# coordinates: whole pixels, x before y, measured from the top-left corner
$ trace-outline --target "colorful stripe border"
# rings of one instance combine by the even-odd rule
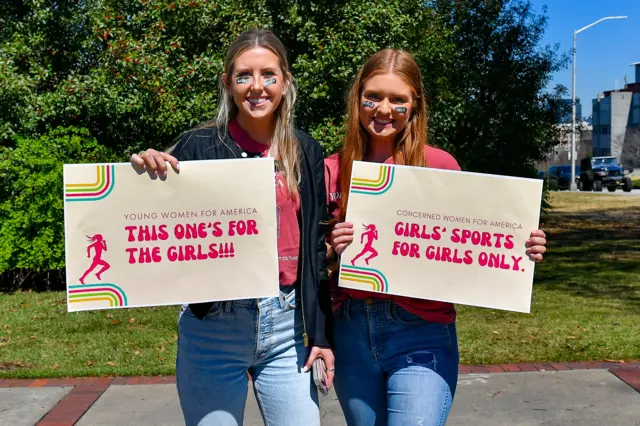
[[[389,289],[388,281],[383,273],[376,269],[354,266],[347,266],[343,265],[340,270],[340,279],[346,281],[355,282],[369,286],[371,286],[372,290],[376,292],[388,293]]]
[[[354,177],[351,184],[351,192],[355,194],[375,195],[379,195],[383,194],[389,190],[393,184],[395,172],[395,168],[389,165],[380,165],[378,178],[374,179],[370,179]]]
[[[65,184],[65,200],[69,202],[78,202],[97,201],[106,198],[112,191],[115,185],[115,165],[98,165],[96,168],[96,181],[88,183],[73,183]]]
[[[124,307],[128,305],[128,301],[126,293],[118,286],[114,284],[86,284],[84,285],[79,285],[69,286],[68,297],[70,303],[76,303],[102,301],[108,302],[109,307]]]

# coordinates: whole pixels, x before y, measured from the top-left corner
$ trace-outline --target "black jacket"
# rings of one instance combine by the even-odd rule
[[[329,281],[326,263],[326,247],[325,243],[328,221],[324,176],[324,158],[322,150],[318,142],[305,132],[297,130],[295,135],[301,149],[301,175],[300,192],[301,212],[300,217],[301,225],[300,260],[298,288],[301,296],[305,346],[331,347],[333,342],[333,332]],[[248,153],[243,157],[244,150],[232,140],[228,134],[220,135],[217,128],[205,128],[190,131],[184,134],[170,153],[180,161],[222,159],[250,159],[259,153]],[[198,318],[203,319],[211,308],[212,302],[190,304],[190,309]]]

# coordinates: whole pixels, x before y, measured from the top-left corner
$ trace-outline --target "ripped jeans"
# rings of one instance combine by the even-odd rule
[[[405,426],[409,425],[440,426],[445,424],[452,404],[457,382],[459,357],[455,324],[441,324],[426,321],[402,308],[391,301],[350,299],[343,302],[334,314],[335,322],[335,351],[336,362],[335,389],[347,422],[348,426]]]
[[[178,322],[178,348],[176,368],[178,394],[186,426],[243,426],[248,387],[252,384],[265,426],[321,426],[317,389],[313,382],[311,372],[303,373],[302,369],[310,351],[304,345],[301,306],[297,301],[296,291],[291,287],[281,287],[280,297],[260,299],[250,299],[214,303],[209,314],[201,321],[187,307],[183,307]],[[253,377],[250,383],[247,373]]]

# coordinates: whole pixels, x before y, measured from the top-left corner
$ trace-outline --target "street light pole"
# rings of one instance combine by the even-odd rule
[[[578,30],[574,30],[573,35],[573,61],[572,84],[572,132],[571,155],[571,174],[570,191],[577,191],[577,185],[575,181],[575,158],[577,154],[576,149],[575,133],[576,121],[576,48],[577,34],[605,20],[620,19],[626,19],[628,16],[611,16],[602,18]]]
[[[571,170],[570,191],[577,191],[577,187],[575,175],[575,168],[576,146],[575,138],[576,116],[576,38],[578,32],[574,31],[573,36],[573,61],[572,84],[572,128],[571,159]]]

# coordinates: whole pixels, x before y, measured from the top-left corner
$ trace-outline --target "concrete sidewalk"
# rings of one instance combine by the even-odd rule
[[[607,369],[567,369],[547,371],[531,371],[460,374],[458,390],[448,425],[455,426],[469,425],[480,426],[499,425],[530,426],[535,425],[640,426],[640,365],[636,364],[627,367]],[[0,425],[55,425],[184,425],[178,402],[174,378],[110,378],[24,381],[12,380],[0,381]],[[321,400],[323,425],[340,426],[346,425],[334,392]],[[263,425],[253,394],[249,392],[245,414],[245,426]]]

